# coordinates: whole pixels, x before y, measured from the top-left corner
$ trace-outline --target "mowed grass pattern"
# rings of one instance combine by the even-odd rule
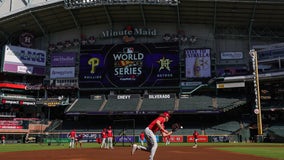
[[[284,160],[284,143],[199,143],[199,147],[208,147],[220,150],[245,154],[253,155],[262,157],[273,158],[279,160]],[[4,145],[0,144],[0,152],[9,152],[26,151],[47,150],[52,150],[65,149],[69,148],[69,143],[53,143],[49,146],[46,142],[41,144],[6,144]],[[99,148],[101,144],[93,143],[83,143],[83,148]],[[190,143],[172,143],[169,145],[174,146],[191,146],[194,144]],[[166,144],[164,143],[159,143],[159,146],[163,146]],[[122,145],[118,143],[116,147],[122,146]],[[130,144],[125,144],[125,146],[130,146]]]
[[[284,160],[284,146],[282,147],[229,147],[215,148],[217,149],[226,151],[235,152],[239,153],[246,154],[254,155],[262,157],[274,158],[278,160]]]

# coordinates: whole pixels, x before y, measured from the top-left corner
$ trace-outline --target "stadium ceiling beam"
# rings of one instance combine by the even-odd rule
[[[284,1],[280,0],[260,0],[262,1],[258,0],[214,0],[220,2],[220,3],[225,2],[231,2],[246,3],[251,3],[255,1],[258,1],[259,4],[284,4]],[[198,1],[201,2],[212,2],[212,0],[194,0],[198,2]]]
[[[216,29],[216,25],[217,13],[217,3],[215,0],[214,5],[214,11],[213,24],[213,35],[215,36]]]
[[[104,5],[104,9],[109,22],[109,24],[112,28],[113,24],[113,23],[109,12],[107,7],[105,6],[107,5]]]
[[[2,29],[0,29],[0,35],[4,35],[2,36],[5,37],[5,40],[8,41],[9,37],[5,31],[2,31]],[[3,44],[1,44],[2,42],[0,40],[0,45],[2,45],[5,43],[5,41],[3,41]]]
[[[250,18],[249,25],[248,34],[249,40],[248,44],[249,42],[249,47],[251,50],[250,46],[251,48],[251,39],[252,35],[251,37],[253,26],[253,24],[255,19],[253,18],[255,18],[255,14],[257,3],[258,3],[257,0],[255,0],[254,7],[253,6],[252,14]]]
[[[69,10],[69,12],[75,24],[77,29],[80,29],[80,27],[77,20],[74,15],[72,11],[73,10]]]
[[[178,28],[179,30],[181,25],[180,14],[180,9],[178,3],[176,8],[177,10],[177,22]]]
[[[144,10],[143,6],[140,4],[140,9],[143,21],[144,26],[146,26],[146,22]]]
[[[35,21],[38,26],[45,37],[46,33],[42,26],[39,22],[38,20],[32,12],[30,10],[30,14]]]

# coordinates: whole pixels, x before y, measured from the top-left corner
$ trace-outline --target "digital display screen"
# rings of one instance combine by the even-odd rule
[[[92,45],[82,46],[80,55],[79,84],[80,88],[86,88],[119,87],[148,87],[171,86],[179,86],[179,82],[180,80],[178,43],[149,43],[145,44],[126,44],[104,45]]]

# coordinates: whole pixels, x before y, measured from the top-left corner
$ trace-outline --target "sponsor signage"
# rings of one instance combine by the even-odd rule
[[[229,142],[229,136],[209,136],[209,142]]]
[[[155,36],[157,35],[157,31],[156,29],[148,28],[136,28],[132,26],[127,26],[123,29],[119,30],[109,30],[103,31],[101,35],[102,35],[103,38],[120,37],[127,36]]]
[[[34,105],[37,103],[33,102],[26,101],[20,100],[13,100],[3,99],[1,100],[2,104],[11,104],[26,105]]]
[[[179,136],[171,135],[170,138],[170,142],[174,142],[179,143],[183,142],[183,136]],[[166,137],[161,138],[163,139],[163,142],[166,142]]]
[[[179,87],[179,64],[178,43],[160,43],[158,44],[128,44],[106,45],[95,46],[91,45],[87,46],[82,46],[80,60],[79,83],[80,88],[88,87],[87,88],[93,87],[95,88],[116,87],[149,87],[172,86]]]
[[[51,79],[62,78],[74,78],[75,76],[75,67],[57,67],[55,68],[51,68],[50,71],[50,77]]]
[[[15,46],[6,45],[5,48],[4,52],[3,67],[3,72],[8,72],[24,74],[43,75],[45,75],[46,57],[46,52],[41,50],[26,48]]]
[[[245,82],[234,82],[230,83],[220,83],[216,84],[218,89],[221,88],[236,88],[245,87]]]
[[[18,84],[8,83],[0,83],[0,88],[4,88],[17,89],[24,89],[22,90],[26,89],[26,85],[22,84]]]
[[[4,126],[2,125],[11,126],[21,125],[22,123],[22,121],[10,120],[1,120],[0,123],[0,125]]]
[[[247,66],[241,65],[237,65],[239,66],[216,66],[216,71],[218,76],[227,76],[242,75],[248,74],[248,70]]]
[[[140,98],[140,95],[136,94],[128,94],[130,95],[126,94],[121,94],[123,95],[109,95],[108,98],[116,99],[120,99],[124,100],[134,98]]]
[[[175,98],[175,95],[171,94],[148,94],[150,95],[145,95],[145,98],[154,99],[166,99]]]
[[[284,43],[276,43],[278,44],[274,44],[267,46],[263,49],[257,51],[258,59],[258,60],[273,59],[277,59],[277,61],[280,57],[282,59],[284,56]]]
[[[55,107],[60,105],[62,103],[59,101],[47,101],[43,102],[43,105],[50,107]]]
[[[185,58],[185,66],[186,78],[206,78],[211,77],[211,64],[210,53],[211,55],[210,49],[206,49],[206,48],[204,49],[186,49],[184,50]]]
[[[118,143],[123,143],[121,142],[126,143],[131,143],[135,142],[135,140],[134,136],[116,136],[115,138],[115,142]]]
[[[208,136],[200,135],[198,137],[198,142],[208,142]],[[194,137],[190,135],[191,136],[187,136],[187,142],[192,143],[194,142]]]
[[[13,126],[7,125],[0,125],[0,129],[23,129],[23,126],[15,125],[16,126],[11,125]]]
[[[221,52],[221,60],[232,60],[243,59],[243,52]]]
[[[55,53],[51,55],[51,67],[60,67],[75,66],[76,62],[76,53]]]

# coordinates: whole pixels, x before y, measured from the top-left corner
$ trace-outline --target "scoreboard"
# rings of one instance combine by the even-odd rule
[[[156,87],[167,86],[178,87],[180,79],[179,56],[179,52],[178,43],[149,43],[145,44],[126,44],[104,45],[92,45],[82,46],[80,55],[79,80],[79,88],[106,88],[129,87],[129,88],[136,87]]]

